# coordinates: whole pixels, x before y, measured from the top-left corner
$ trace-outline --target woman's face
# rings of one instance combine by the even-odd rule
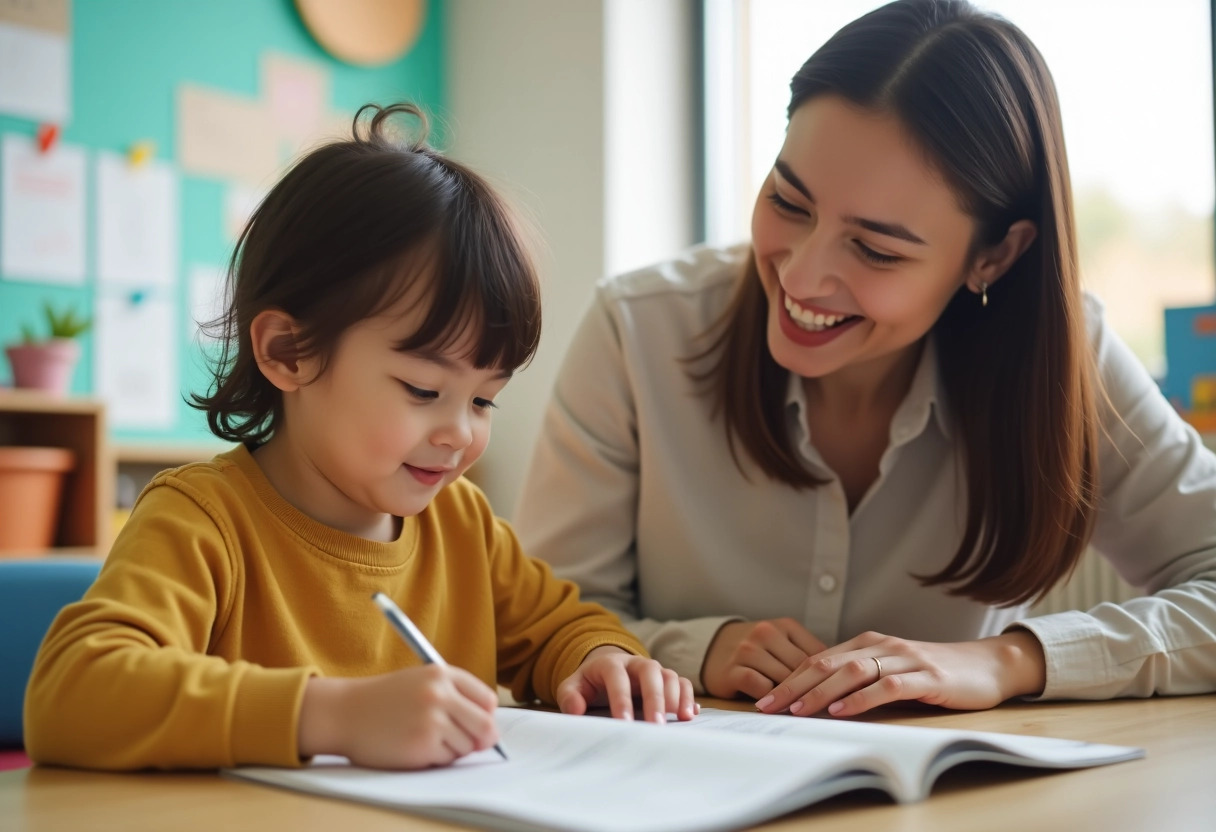
[[[753,213],[752,240],[759,273],[769,304],[767,339],[774,358],[781,366],[803,377],[818,378],[874,361],[892,361],[926,334],[964,281],[966,260],[976,222],[961,210],[951,189],[913,144],[895,116],[861,109],[835,96],[823,96],[804,103],[791,117],[786,138],[774,167],[762,187]]]

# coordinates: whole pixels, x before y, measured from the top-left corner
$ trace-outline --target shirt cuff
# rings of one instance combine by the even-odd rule
[[[737,616],[699,618],[676,622],[666,622],[652,631],[638,634],[651,656],[663,665],[691,681],[696,695],[706,695],[701,675],[704,660],[710,645],[722,626],[730,622],[744,620]]]
[[[1005,632],[1015,628],[1029,631],[1037,638],[1043,649],[1046,673],[1044,691],[1037,697],[1025,697],[1026,701],[1072,698],[1108,698],[1103,692],[1110,677],[1111,662],[1105,646],[1102,628],[1091,615],[1076,610],[1015,621],[1005,628]]]

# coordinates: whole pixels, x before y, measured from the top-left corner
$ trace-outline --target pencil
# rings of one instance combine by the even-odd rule
[[[381,592],[372,595],[374,602],[378,605],[393,627],[411,649],[424,663],[446,666],[444,659],[409,618],[388,596]],[[508,759],[500,744],[496,743],[493,748],[504,760]]]

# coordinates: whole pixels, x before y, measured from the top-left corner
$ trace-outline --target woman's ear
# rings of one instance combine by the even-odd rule
[[[1038,234],[1036,225],[1031,220],[1019,220],[1011,225],[1002,241],[982,251],[976,259],[969,273],[967,284],[973,292],[980,293],[984,287],[990,287],[998,281],[1030,246]]]
[[[309,381],[307,363],[298,358],[297,339],[299,328],[293,317],[281,309],[267,309],[259,313],[249,326],[253,353],[259,369],[269,382],[283,392],[293,392]]]

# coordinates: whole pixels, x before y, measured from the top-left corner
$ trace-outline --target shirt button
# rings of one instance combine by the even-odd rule
[[[836,578],[830,574],[824,574],[819,577],[818,581],[818,585],[822,592],[827,593],[831,593],[836,588],[837,582]]]

